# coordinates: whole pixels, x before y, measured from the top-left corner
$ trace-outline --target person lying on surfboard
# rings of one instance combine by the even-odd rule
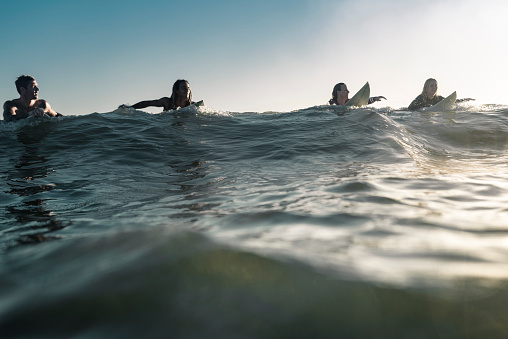
[[[439,102],[445,98],[437,94],[438,84],[436,80],[432,78],[430,78],[425,81],[422,93],[415,98],[408,107],[408,110],[416,110],[425,107],[429,107],[435,105]],[[476,99],[468,98],[458,99],[457,98],[456,102],[461,102],[470,101]]]
[[[332,91],[332,99],[329,100],[329,105],[343,105],[347,102],[349,101],[348,94],[349,96],[349,92],[345,83],[339,83],[334,86],[334,87]],[[378,96],[374,97],[370,97],[369,99],[368,104],[372,104],[374,102],[379,101],[382,99],[387,99],[383,96]]]
[[[171,97],[164,97],[159,99],[153,100],[148,100],[139,102],[131,106],[123,104],[118,107],[123,108],[131,107],[135,109],[140,109],[152,106],[157,107],[163,107],[164,112],[165,111],[186,107],[192,104],[196,104],[192,100],[192,93],[188,81],[180,79],[173,84],[172,93]]]
[[[43,117],[44,115],[51,116],[62,116],[62,114],[55,112],[47,101],[42,99],[38,99],[39,88],[35,78],[29,75],[20,75],[15,82],[16,89],[20,95],[20,98],[4,102],[3,110],[4,108],[3,115],[5,121],[15,121],[27,118],[30,116],[39,117]]]

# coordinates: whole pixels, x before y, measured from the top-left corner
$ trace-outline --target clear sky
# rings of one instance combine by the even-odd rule
[[[241,112],[252,111],[275,111],[284,112],[326,103],[336,82],[346,82],[353,95],[367,80],[371,85],[371,95],[385,95],[389,100],[375,105],[399,108],[407,105],[421,92],[425,79],[435,77],[439,84],[439,93],[445,96],[456,90],[459,97],[474,97],[481,103],[507,104],[508,0],[443,0],[439,1],[407,0],[318,0],[194,1],[138,0],[1,1],[0,42],[3,47],[0,59],[0,102],[18,97],[13,81],[21,74],[35,75],[41,90],[38,97],[47,99],[56,110],[66,115],[77,115],[114,110],[119,104],[170,96],[173,82],[180,78],[189,80],[195,100],[204,99],[206,105],[217,110]],[[161,109],[146,110],[155,113]]]

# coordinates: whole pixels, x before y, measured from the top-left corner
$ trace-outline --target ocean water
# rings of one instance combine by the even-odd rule
[[[323,105],[292,112],[221,112],[208,107],[190,108],[156,114],[124,109],[108,113],[26,120],[14,123],[1,122],[0,239],[0,338],[473,338],[508,338],[508,107],[500,105],[461,105],[447,112],[413,112],[390,108],[348,109]]]

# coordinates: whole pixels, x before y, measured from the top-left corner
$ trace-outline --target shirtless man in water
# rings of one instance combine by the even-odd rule
[[[3,115],[5,121],[15,121],[26,118],[30,116],[41,117],[45,115],[52,116],[63,116],[59,113],[55,112],[47,101],[38,98],[39,89],[36,80],[32,76],[26,75],[21,75],[15,82],[16,88],[21,98],[11,100],[4,103],[3,110],[4,108]]]

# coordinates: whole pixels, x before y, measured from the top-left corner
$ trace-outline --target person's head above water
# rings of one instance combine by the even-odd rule
[[[337,83],[334,87],[332,91],[332,102],[337,105],[344,105],[347,101],[349,99],[348,96],[349,92],[345,83]]]
[[[20,75],[15,82],[16,89],[20,96],[27,96],[31,97],[27,99],[33,100],[37,100],[38,96],[38,90],[39,92],[35,78],[29,75]]]
[[[190,102],[192,102],[192,94],[189,83],[186,80],[182,79],[178,79],[173,85],[171,98],[174,100],[184,100],[184,99]]]
[[[427,97],[425,98],[431,99],[437,95],[437,93],[438,85],[436,80],[432,78],[430,78],[426,80],[422,91],[422,96]]]

